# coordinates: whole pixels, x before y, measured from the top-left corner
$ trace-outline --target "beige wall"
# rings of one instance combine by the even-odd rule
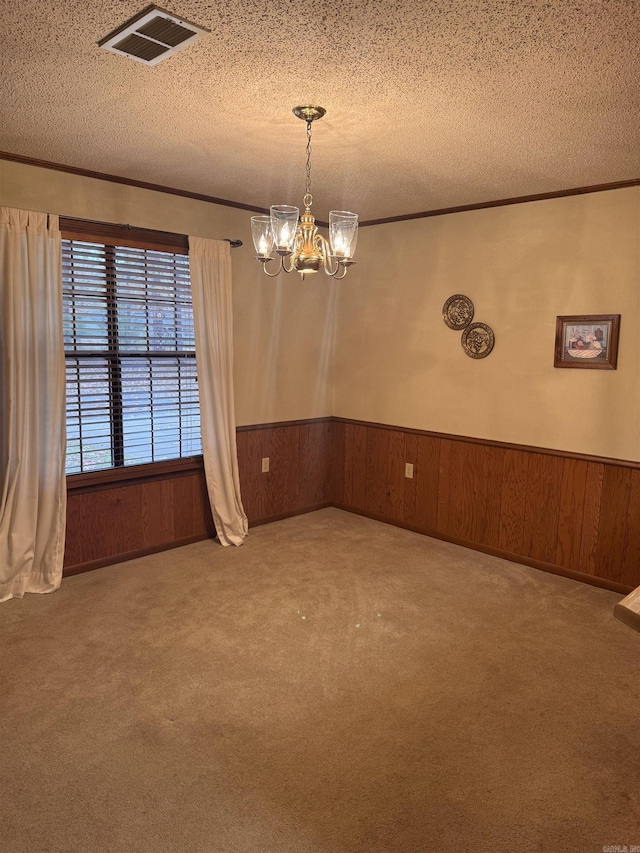
[[[238,425],[325,416],[331,414],[331,367],[333,340],[334,283],[325,277],[316,285],[309,283],[302,285],[298,276],[282,276],[275,280],[266,279],[255,261],[250,233],[250,212],[176,196],[0,160],[0,205],[31,209],[64,215],[215,238],[240,238],[245,246],[232,252],[233,264],[235,375],[236,409]]]
[[[234,286],[235,385],[238,424],[246,424],[334,415],[405,426],[640,461],[640,348],[636,343],[636,327],[640,318],[640,187],[370,227],[361,230],[356,265],[340,285],[325,277],[302,284],[297,276],[266,280],[253,259],[248,212],[189,199],[0,160],[0,204],[209,237],[243,239],[244,247],[233,252]],[[622,317],[618,371],[553,369],[553,351],[556,314],[620,313]],[[475,303],[476,319],[494,327],[496,347],[487,359],[475,361],[462,352],[459,334],[446,328],[440,314],[447,297],[460,291]]]
[[[338,291],[333,414],[344,417],[640,461],[640,347],[637,340],[640,317],[640,187],[361,228],[356,267]],[[618,371],[553,369],[555,315],[617,313],[622,314]],[[484,360],[474,360],[463,354],[459,333],[447,329],[442,319],[442,304],[453,293],[467,294],[475,304],[475,320],[488,323],[496,333],[495,351]]]

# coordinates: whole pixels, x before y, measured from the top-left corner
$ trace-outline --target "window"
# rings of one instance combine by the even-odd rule
[[[71,474],[193,456],[201,453],[200,423],[188,257],[184,246],[165,246],[155,231],[151,243],[139,238],[140,233],[111,225],[86,235],[87,223],[78,223],[75,229],[64,219],[62,249],[64,332],[67,379],[67,474]]]

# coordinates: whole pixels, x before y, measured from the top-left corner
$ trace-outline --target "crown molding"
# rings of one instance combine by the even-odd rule
[[[195,192],[90,170],[7,152],[0,151],[0,159],[81,176],[193,199],[209,203],[260,213],[269,214],[269,209]],[[358,224],[363,227],[484,209],[620,189],[640,186],[640,178],[573,188],[549,192],[488,201],[362,221]],[[324,221],[317,221],[316,225],[327,226]]]
[[[33,158],[8,152],[0,151],[0,159],[81,176],[164,193],[193,199],[209,203],[260,213],[269,213],[268,209],[207,195],[200,193],[109,174]]]
[[[408,214],[369,220],[360,222],[361,227],[397,222],[490,208],[559,198],[640,186],[640,178],[589,186],[571,188],[562,190],[475,203]]]

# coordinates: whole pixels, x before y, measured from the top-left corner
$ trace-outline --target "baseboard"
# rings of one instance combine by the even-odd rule
[[[192,535],[168,542],[142,548],[105,557],[68,567],[63,568],[63,577],[68,577],[119,563],[128,561],[152,554],[180,547],[213,538],[214,534],[204,533]]]
[[[585,573],[573,571],[560,566],[513,553],[479,543],[444,534],[424,527],[389,518],[381,515],[358,509],[343,504],[333,503],[336,508],[414,532],[504,559],[509,561],[528,566],[553,574],[561,576],[625,595],[632,591],[633,587],[612,581]]]
[[[273,522],[323,509],[335,505],[330,501],[326,501],[321,503],[298,509],[279,514],[248,521],[250,529],[251,528]]]
[[[633,587],[584,573],[572,571],[566,568],[456,537],[447,535],[431,529],[397,520],[335,502],[327,501],[321,503],[290,511],[253,520],[248,523],[251,528],[312,512],[329,507],[333,507],[384,523],[457,545],[541,570],[625,595],[632,591]],[[180,547],[213,538],[209,533],[193,535],[169,542],[117,554],[62,569],[64,578],[156,553]]]

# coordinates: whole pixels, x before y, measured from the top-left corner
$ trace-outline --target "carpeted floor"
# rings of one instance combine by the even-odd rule
[[[621,596],[332,509],[254,529],[243,548],[236,549],[205,542],[67,579],[58,593],[0,605],[0,849],[5,853],[372,853],[379,851],[451,853],[584,853],[616,845],[640,845],[640,636],[613,618],[612,609]]]

